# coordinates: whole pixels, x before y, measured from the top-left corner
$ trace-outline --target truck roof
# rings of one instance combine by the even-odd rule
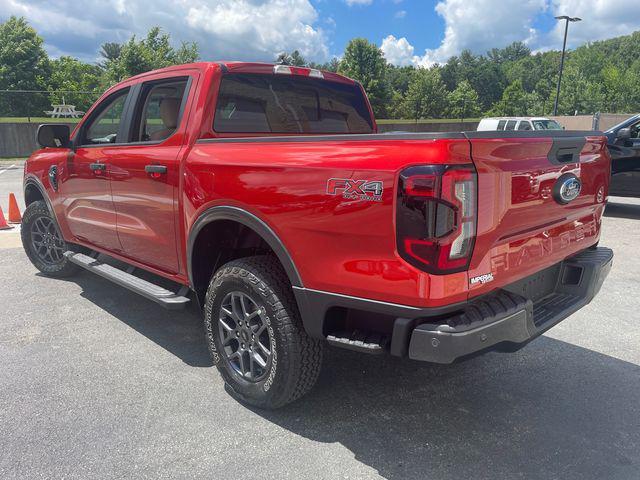
[[[549,118],[545,117],[529,117],[521,116],[519,117],[515,116],[507,117],[509,116],[506,116],[502,117],[486,117],[481,120],[550,120]]]
[[[135,80],[153,74],[190,69],[197,69],[203,71],[213,68],[221,68],[225,71],[231,71],[237,73],[245,73],[270,74],[274,73],[274,67],[280,64],[260,62],[226,61],[209,61],[205,62],[198,62],[171,66],[142,73],[125,80]],[[289,66],[293,74],[299,74],[309,76],[309,72],[314,70],[322,72],[324,79],[331,81],[335,81],[352,84],[357,82],[356,81],[340,74],[332,72],[305,67]]]

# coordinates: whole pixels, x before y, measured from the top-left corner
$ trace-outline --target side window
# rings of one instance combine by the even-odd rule
[[[630,128],[631,136],[632,139],[639,139],[640,137],[640,123],[637,123]]]
[[[532,127],[529,121],[523,120],[524,121],[520,121],[520,122],[517,129],[521,131],[525,131],[532,130]]]
[[[505,120],[500,120],[498,123],[497,130],[504,130],[506,122]]]
[[[183,99],[186,94],[188,79],[183,77],[147,83],[143,84],[134,119],[134,126],[131,142],[156,141],[161,141],[171,136],[179,126]]]
[[[511,130],[515,130],[516,122],[515,120],[509,120],[507,122],[505,130],[509,131]]]
[[[102,144],[115,143],[119,141],[117,137],[124,111],[124,107],[125,101],[129,92],[128,88],[113,95],[105,100],[102,105],[98,105],[97,115],[90,119],[84,133],[83,144]]]

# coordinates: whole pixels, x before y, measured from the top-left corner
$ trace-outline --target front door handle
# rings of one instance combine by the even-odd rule
[[[153,164],[149,165],[145,165],[145,172],[149,174],[166,174],[167,172],[167,167],[163,165],[158,165]]]
[[[106,169],[106,164],[102,163],[92,163],[89,165],[91,170],[95,172],[96,171],[105,171]]]

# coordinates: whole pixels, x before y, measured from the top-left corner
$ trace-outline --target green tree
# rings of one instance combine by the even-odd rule
[[[115,59],[109,60],[105,63],[105,79],[107,83],[115,83],[131,76],[152,70],[178,64],[195,62],[199,57],[197,44],[183,42],[179,48],[172,47],[169,34],[162,33],[160,27],[153,27],[144,39],[138,41],[134,35],[122,47],[120,53]]]
[[[339,73],[356,80],[362,84],[368,96],[375,114],[379,118],[385,118],[387,111],[387,104],[391,94],[388,84],[386,76],[387,65],[383,53],[376,45],[369,42],[363,38],[357,38],[350,41],[346,48],[338,69]]]
[[[108,42],[101,45],[100,56],[107,61],[115,61],[120,56],[122,49],[122,45],[118,43],[114,42]]]
[[[500,64],[506,62],[514,62],[530,56],[531,52],[530,48],[522,42],[514,42],[503,49],[494,48],[488,52],[487,56],[490,61]]]
[[[448,106],[448,95],[444,84],[441,79],[439,68],[433,68],[429,69],[423,68],[417,69],[409,85],[407,93],[401,105],[401,112],[404,118],[420,119],[423,118],[438,118],[442,117]]]
[[[516,80],[505,89],[500,101],[495,104],[490,113],[497,116],[524,116],[528,115],[530,108],[530,97],[524,89],[521,80]]]
[[[99,66],[85,63],[68,56],[63,56],[57,59],[51,60],[51,73],[48,84],[49,89],[53,91],[50,97],[50,103],[65,103],[75,105],[78,110],[87,110],[101,93],[101,76],[102,72]]]
[[[291,54],[285,53],[287,52],[280,53],[276,59],[275,63],[285,65],[305,67],[309,64],[306,60],[298,50],[294,50]]]
[[[478,95],[469,82],[465,80],[460,83],[454,91],[448,94],[448,107],[445,115],[450,118],[478,118],[481,114],[481,107]]]
[[[43,40],[27,22],[24,18],[12,16],[5,22],[0,25],[0,90],[44,90],[50,73],[49,59],[43,47]],[[47,95],[40,94],[18,93],[0,93],[0,116],[41,116],[43,111],[49,107]]]

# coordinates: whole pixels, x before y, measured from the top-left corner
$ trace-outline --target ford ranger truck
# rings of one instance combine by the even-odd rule
[[[42,125],[38,132],[39,149],[26,162],[24,180],[26,207],[21,233],[25,251],[37,269],[51,277],[65,277],[84,268],[175,311],[192,303],[203,311],[205,332],[212,359],[234,397],[261,408],[278,408],[306,394],[317,381],[325,343],[370,354],[385,354],[447,365],[491,350],[515,351],[591,301],[611,269],[612,250],[598,246],[611,169],[604,136],[596,132],[542,131],[378,134],[369,101],[359,83],[334,73],[280,65],[228,62],[175,66],[135,76],[108,89],[71,133],[66,125]]]

